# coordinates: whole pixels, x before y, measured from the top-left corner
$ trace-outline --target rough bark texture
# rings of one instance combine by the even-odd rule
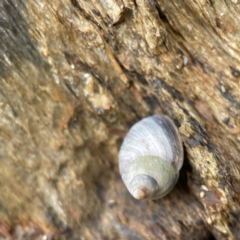
[[[240,184],[239,172],[240,168],[240,85],[240,3],[236,0],[215,1],[193,0],[162,0],[58,0],[52,1],[0,0],[0,214],[0,231],[1,239],[167,239],[240,239]],[[123,138],[132,124],[146,116],[163,113],[171,117],[179,128],[184,142],[185,152],[185,161],[178,184],[168,196],[156,201],[137,201],[132,198],[123,184],[118,171],[118,151]]]

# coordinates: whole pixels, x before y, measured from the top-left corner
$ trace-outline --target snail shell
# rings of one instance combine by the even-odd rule
[[[155,115],[143,119],[132,126],[132,127],[126,136],[121,147],[119,155],[119,169],[124,183],[133,197],[137,199],[156,199],[164,196],[172,190],[178,179],[179,175],[179,170],[181,169],[183,162],[183,150],[182,141],[177,129],[171,119],[164,115]]]

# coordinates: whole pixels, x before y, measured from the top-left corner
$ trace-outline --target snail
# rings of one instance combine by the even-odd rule
[[[164,115],[156,115],[144,118],[140,121],[134,124],[126,136],[120,149],[119,156],[119,168],[122,179],[128,190],[134,198],[139,200],[144,199],[154,199],[163,197],[170,192],[178,180],[179,174],[179,170],[181,169],[183,162],[183,150],[182,141],[178,130],[171,119]]]

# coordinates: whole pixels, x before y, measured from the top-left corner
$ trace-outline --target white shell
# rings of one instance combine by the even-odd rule
[[[121,147],[119,155],[119,168],[123,181],[131,194],[137,199],[153,198],[152,199],[161,197],[167,194],[174,186],[178,180],[179,172],[183,163],[183,152],[182,141],[177,129],[172,121],[167,116],[161,115],[155,115],[143,119],[134,125],[132,127],[125,138]]]

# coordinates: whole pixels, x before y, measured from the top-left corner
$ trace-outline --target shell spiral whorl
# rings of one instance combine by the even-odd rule
[[[137,199],[154,199],[162,197],[172,190],[178,179],[179,173],[183,163],[183,152],[182,141],[177,129],[171,119],[164,115],[155,115],[143,119],[132,126],[124,140],[119,153],[119,165],[120,173],[125,184],[131,195]]]

